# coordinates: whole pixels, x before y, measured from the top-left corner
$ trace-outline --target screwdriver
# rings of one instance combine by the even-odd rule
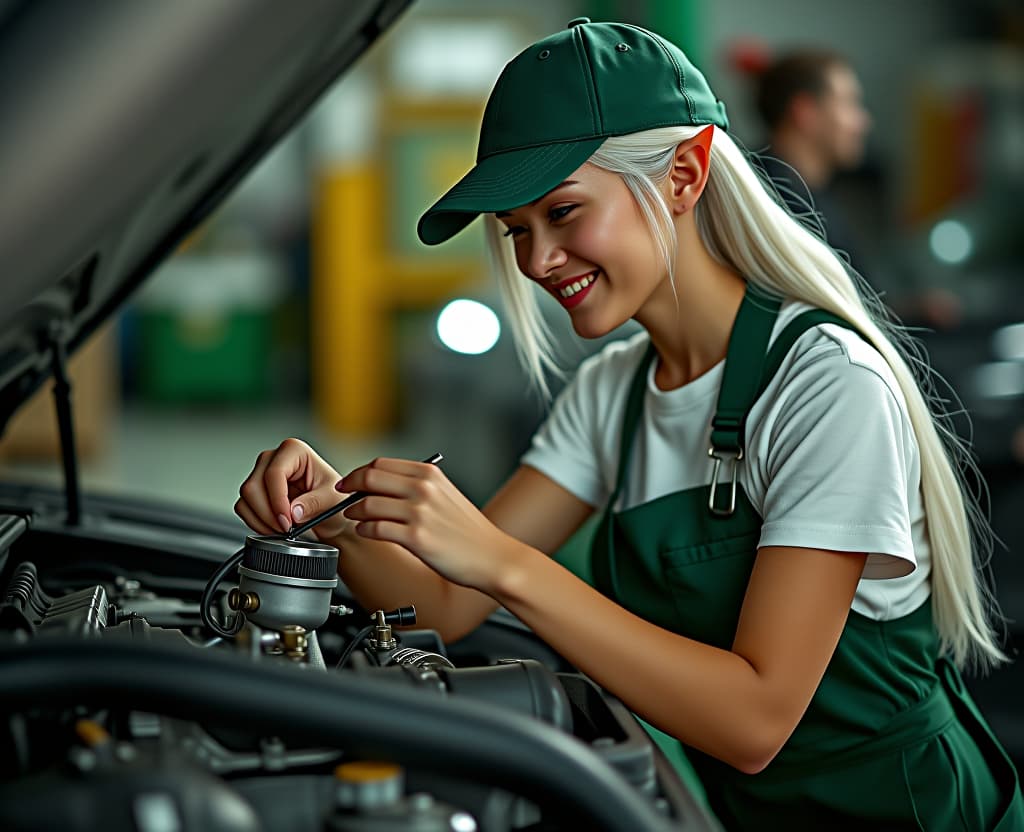
[[[369,492],[358,491],[351,494],[337,504],[299,525],[292,526],[284,539],[291,540],[296,538],[316,525],[339,512],[344,510],[367,496]],[[436,464],[443,460],[443,455],[438,452],[421,461],[427,464]]]

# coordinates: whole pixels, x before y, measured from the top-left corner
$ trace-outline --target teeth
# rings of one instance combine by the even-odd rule
[[[563,298],[568,298],[585,288],[593,283],[596,278],[594,274],[590,274],[566,287],[559,289],[559,293]]]

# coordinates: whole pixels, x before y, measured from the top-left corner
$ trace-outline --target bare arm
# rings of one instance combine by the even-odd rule
[[[418,625],[436,628],[446,641],[454,641],[475,629],[499,604],[495,599],[477,590],[445,579],[402,546],[387,542],[367,539],[356,532],[356,524],[349,520],[331,541],[342,553],[339,564],[341,577],[362,605],[372,608],[391,608],[412,602],[416,604]],[[593,509],[535,469],[522,465],[488,502],[482,513],[488,524],[481,524],[471,511],[457,518],[464,532],[479,540],[479,558],[486,561],[496,554],[491,545],[496,530],[546,556],[554,553],[589,516]]]
[[[758,552],[741,611],[734,643],[727,651],[666,631],[617,605],[531,545],[493,528],[483,516],[470,520],[474,510],[436,467],[386,458],[358,469],[344,479],[345,488],[368,490],[372,496],[347,511],[361,537],[397,542],[453,583],[477,589],[510,610],[567,659],[622,700],[631,709],[666,732],[747,773],[759,771],[773,758],[799,722],[823,675],[841,635],[867,555],[791,547],[765,547]],[[484,551],[479,548],[481,538],[490,541]]]
[[[758,552],[731,650],[723,650],[668,632],[626,611],[550,561],[542,560],[524,547],[507,557],[509,563],[491,592],[500,601],[571,662],[621,699],[628,707],[669,734],[745,772],[757,773],[772,759],[796,727],[819,684],[840,637],[867,555],[784,547],[767,547]]]
[[[394,584],[405,573],[419,576],[407,587],[420,593],[413,602],[425,605],[429,623],[451,640],[476,626],[496,602],[505,606],[566,658],[651,723],[688,744],[751,774],[762,769],[781,748],[805,712],[839,641],[867,555],[790,547],[765,547],[757,554],[731,650],[723,650],[664,630],[617,605],[555,562],[546,553],[561,544],[591,510],[538,472],[523,467],[488,505],[486,516],[474,507],[435,466],[404,460],[378,459],[344,477],[345,490],[366,490],[371,495],[345,512],[360,539],[398,545],[402,558],[419,558],[423,567],[396,564],[382,573]],[[438,575],[434,579],[416,569],[428,567]]]
[[[369,609],[389,609],[412,603],[417,607],[418,625],[437,628],[446,640],[454,640],[475,628],[496,606],[495,600],[476,590],[446,580],[399,544],[358,535],[352,521],[337,514],[312,530],[319,539],[339,547],[339,573],[360,604]],[[553,553],[584,521],[593,509],[534,469],[526,467],[518,469],[486,506],[483,515],[462,498],[456,522],[475,535],[473,556],[486,563],[512,537],[541,552]],[[253,470],[242,484],[235,510],[248,526],[260,534],[279,534],[336,503],[342,496],[334,488],[341,476],[303,441],[290,438],[275,449],[259,453]]]

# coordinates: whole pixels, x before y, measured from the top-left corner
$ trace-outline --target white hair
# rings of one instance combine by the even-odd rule
[[[891,368],[905,398],[921,459],[921,483],[931,548],[933,611],[942,649],[960,666],[972,665],[982,670],[1006,660],[989,621],[997,612],[995,602],[977,567],[987,567],[995,539],[977,498],[965,485],[965,470],[976,471],[968,449],[951,428],[943,402],[935,391],[937,376],[928,365],[919,344],[897,325],[878,297],[837,253],[784,207],[769,181],[752,167],[745,154],[724,131],[714,128],[708,182],[694,212],[701,241],[714,259],[770,293],[802,301],[845,319],[878,350]],[[607,139],[588,161],[622,177],[637,202],[672,276],[676,243],[674,224],[658,187],[668,177],[676,147],[706,127],[681,126],[661,128]],[[491,214],[486,218],[488,244],[510,317],[520,358],[540,394],[548,396],[546,372],[561,373],[551,349],[551,337],[540,316],[533,284],[518,273],[511,241],[503,237],[501,223]]]

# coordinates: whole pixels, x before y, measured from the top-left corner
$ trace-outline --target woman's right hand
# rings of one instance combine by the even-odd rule
[[[288,438],[275,449],[260,452],[252,471],[240,487],[240,497],[234,507],[236,513],[251,529],[261,534],[278,534],[336,504],[344,495],[337,492],[334,487],[340,478],[339,474],[308,445],[299,439]],[[339,514],[311,529],[320,541],[336,537],[347,521]]]

